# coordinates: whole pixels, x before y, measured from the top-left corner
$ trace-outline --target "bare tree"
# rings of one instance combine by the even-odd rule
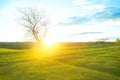
[[[48,27],[47,28],[48,20],[49,19],[47,19],[45,14],[44,13],[44,12],[36,10],[38,9],[30,8],[23,8],[25,9],[21,8],[20,7],[19,11],[21,14],[20,18],[20,22],[27,32],[29,37],[30,35],[32,37],[39,43],[41,43],[45,37],[47,33]]]

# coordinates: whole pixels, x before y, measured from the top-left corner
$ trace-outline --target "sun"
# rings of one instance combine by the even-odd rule
[[[51,47],[52,45],[52,47],[56,45],[56,42],[58,42],[60,37],[60,35],[59,35],[57,30],[54,28],[52,28],[48,30],[47,34],[44,39],[44,43],[47,47]],[[57,34],[56,35],[56,33],[57,33]]]
[[[44,41],[45,45],[48,47],[52,46],[54,43],[55,42],[49,41]]]
[[[54,45],[55,41],[54,41],[50,39],[46,38],[44,41],[45,45],[48,47],[50,47]]]

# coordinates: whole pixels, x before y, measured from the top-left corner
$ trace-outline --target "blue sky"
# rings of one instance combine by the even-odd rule
[[[52,40],[57,41],[94,41],[101,38],[107,38],[111,41],[113,41],[117,38],[120,38],[120,4],[120,0],[0,0],[0,41],[24,41],[25,36],[24,35],[25,33],[23,28],[19,23],[18,19],[17,19],[20,15],[18,11],[17,12],[17,8],[31,7],[39,9],[44,9],[46,13],[47,16],[49,17],[50,23],[49,25],[51,28],[48,33],[49,33],[48,38],[52,38]]]

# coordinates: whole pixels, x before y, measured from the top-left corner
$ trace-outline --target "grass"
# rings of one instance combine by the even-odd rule
[[[8,42],[7,45],[1,48],[0,49],[0,80],[120,80],[120,44],[110,43],[65,43],[60,43],[58,48],[51,51],[52,48],[46,50],[41,52],[42,51],[30,49],[27,48],[27,49],[18,48],[18,44],[17,43],[14,43],[14,46],[17,44],[16,48],[14,47],[12,45],[12,49],[10,46],[11,44],[8,45]],[[22,43],[18,43],[21,44],[23,47]],[[2,46],[4,45],[3,43]],[[25,43],[24,46],[26,45]]]

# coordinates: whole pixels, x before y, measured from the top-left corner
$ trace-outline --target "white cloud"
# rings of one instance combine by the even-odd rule
[[[120,21],[116,20],[117,21],[109,20],[108,20],[103,22],[92,21],[86,24],[71,25],[69,25],[65,27],[60,26],[60,28],[58,28],[58,31],[60,31],[59,35],[60,39],[61,37],[60,38],[61,35],[63,40],[59,39],[61,41],[66,41],[64,40],[69,41],[94,41],[100,38],[109,38],[109,42],[112,37],[116,37],[119,36],[119,32],[120,28],[119,29]],[[73,36],[71,36],[71,35],[79,33],[83,33],[86,32],[102,32],[102,34],[85,34],[87,35],[80,34]],[[62,30],[62,34],[61,32]]]
[[[92,1],[88,0],[73,0],[73,4],[79,6],[83,9],[88,10],[93,10],[102,9],[106,7],[105,4],[107,1],[108,0],[100,0],[102,1],[98,0],[90,0]]]
[[[96,4],[97,5],[92,5],[84,6],[81,8],[88,10],[94,10],[106,8],[105,7],[104,5],[100,5]]]
[[[73,4],[78,5],[85,5],[89,3],[85,0],[74,0],[73,3]]]

